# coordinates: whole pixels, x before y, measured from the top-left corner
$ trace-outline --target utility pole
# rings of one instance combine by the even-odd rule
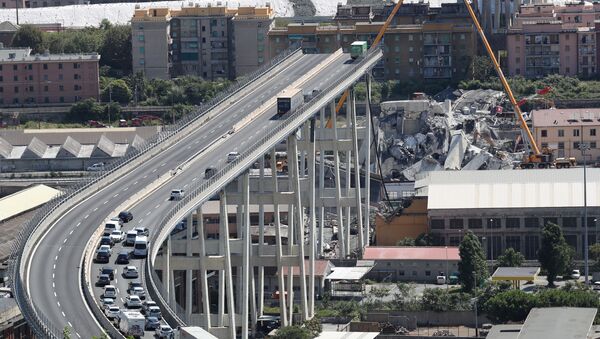
[[[113,86],[109,85],[109,100],[108,115],[108,119],[109,127],[111,124],[111,119],[112,101],[112,87]]]
[[[16,25],[19,25],[19,13],[18,9],[19,7],[19,0],[15,0],[16,10]]]
[[[581,137],[580,148],[583,160],[583,199],[584,199],[583,203],[584,225],[584,261],[585,267],[584,271],[585,277],[585,285],[588,286],[589,284],[589,248],[588,233],[587,200],[587,175],[586,164],[587,166],[586,156],[585,152],[587,148],[587,144],[583,140],[583,124],[581,127]]]

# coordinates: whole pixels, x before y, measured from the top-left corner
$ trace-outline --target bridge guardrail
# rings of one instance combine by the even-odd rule
[[[108,165],[107,171],[97,172],[68,190],[63,194],[55,197],[43,206],[28,223],[24,226],[16,237],[9,262],[9,285],[12,287],[15,299],[25,318],[31,326],[35,333],[44,338],[61,338],[64,330],[56,328],[42,312],[37,312],[23,285],[23,279],[21,270],[23,254],[31,249],[30,238],[35,244],[40,240],[34,236],[35,232],[44,234],[46,229],[39,226],[45,223],[49,224],[65,211],[65,201],[81,199],[102,187],[101,181],[111,182],[111,178],[116,177],[117,172],[125,172],[133,168],[132,161],[137,160],[142,161],[155,156],[152,152],[157,153],[163,150],[168,141],[172,144],[180,140],[173,137],[198,120],[214,108],[223,103],[228,97],[241,90],[260,77],[266,74],[275,67],[300,51],[297,46],[293,46],[254,72],[246,76],[233,84],[206,104],[200,105],[197,111],[184,116],[174,125],[167,126],[160,132],[145,142],[139,149],[128,153],[123,157]],[[164,146],[160,150],[158,146]]]
[[[321,100],[340,84],[334,83],[320,92],[309,101],[301,106],[287,118],[280,123],[238,156],[234,161],[221,166],[211,178],[201,183],[197,183],[189,189],[183,199],[173,206],[169,212],[165,215],[159,224],[164,226],[171,225],[173,226],[180,220],[174,219],[177,215],[184,207],[226,175],[226,174],[248,158],[261,146],[276,137],[289,125],[289,122],[299,118],[317,101]],[[146,271],[147,286],[148,290],[160,288],[160,292],[154,300],[161,306],[161,309],[166,309],[174,319],[177,319],[178,326],[185,326],[185,313],[180,314],[171,308],[161,295],[165,292],[164,287],[156,271],[152,269],[152,263],[161,244],[160,239],[161,232],[155,232],[152,236],[150,241],[151,247],[146,265],[147,273]],[[351,74],[358,72],[369,61],[376,57],[380,57],[381,49],[379,48],[371,51],[364,57],[358,59],[356,65],[339,78],[343,79],[346,78]],[[176,304],[177,309],[182,310]]]

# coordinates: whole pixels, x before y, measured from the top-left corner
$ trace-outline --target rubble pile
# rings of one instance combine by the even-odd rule
[[[490,90],[476,90],[463,92],[453,92],[459,98],[453,103],[449,100],[439,102],[428,99],[381,102],[381,112],[376,123],[379,129],[377,135],[383,176],[387,179],[412,180],[420,173],[428,171],[449,170],[510,169],[515,161],[521,160],[522,154],[514,153],[514,143],[520,132],[511,115],[503,116],[503,107],[507,107],[507,100],[502,92]]]

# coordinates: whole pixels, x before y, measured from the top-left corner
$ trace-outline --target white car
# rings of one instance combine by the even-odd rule
[[[107,308],[116,305],[115,302],[114,298],[108,298],[105,297],[101,298],[103,308]]]
[[[168,325],[161,325],[160,327],[156,329],[155,333],[158,338],[173,338],[174,334],[173,329]]]
[[[571,278],[574,279],[579,279],[581,277],[580,270],[576,269],[575,269],[573,270],[572,270],[571,274]]]
[[[157,307],[159,306],[154,301],[150,300],[147,300],[143,302],[142,314],[143,313],[145,313],[149,308],[154,306]]]
[[[173,191],[172,189],[170,196],[170,200],[179,200],[183,198],[185,193],[185,190],[181,189],[174,189]]]
[[[108,319],[114,319],[118,317],[120,312],[120,310],[118,306],[110,306],[105,309],[105,314]]]
[[[227,156],[227,163],[232,162],[238,158],[239,157],[239,153],[237,152],[229,152]]]
[[[133,266],[126,266],[123,270],[123,276],[126,278],[138,278],[139,274],[137,267]]]
[[[142,302],[139,296],[135,295],[128,295],[125,299],[125,304],[127,308],[141,308],[142,306]]]
[[[146,295],[146,294],[143,288],[139,286],[135,286],[127,292],[131,295],[136,295],[140,297],[140,299],[145,299]]]
[[[104,169],[104,163],[100,162],[101,163],[95,163],[88,167],[87,168],[88,171],[103,171]]]
[[[104,298],[116,298],[117,294],[116,287],[113,285],[107,285],[104,287],[104,291],[103,294]]]
[[[149,306],[145,312],[147,318],[148,317],[155,317],[159,319],[160,320],[162,319],[162,315],[159,307],[157,306]]]
[[[96,250],[96,254],[100,252],[104,252],[105,251],[109,253],[110,256],[112,253],[112,251],[110,245],[102,245]]]
[[[123,240],[124,236],[123,232],[118,230],[113,230],[110,235],[110,237],[115,243],[120,242]]]

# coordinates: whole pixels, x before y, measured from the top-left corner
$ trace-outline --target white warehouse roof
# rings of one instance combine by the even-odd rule
[[[579,207],[583,206],[583,168],[573,168],[569,169],[496,170],[468,171],[441,171],[429,172],[414,184],[418,196],[428,197],[428,210],[444,209],[517,208],[534,208],[541,207],[550,208]],[[600,206],[600,168],[587,168],[587,200],[588,206],[596,207]]]

